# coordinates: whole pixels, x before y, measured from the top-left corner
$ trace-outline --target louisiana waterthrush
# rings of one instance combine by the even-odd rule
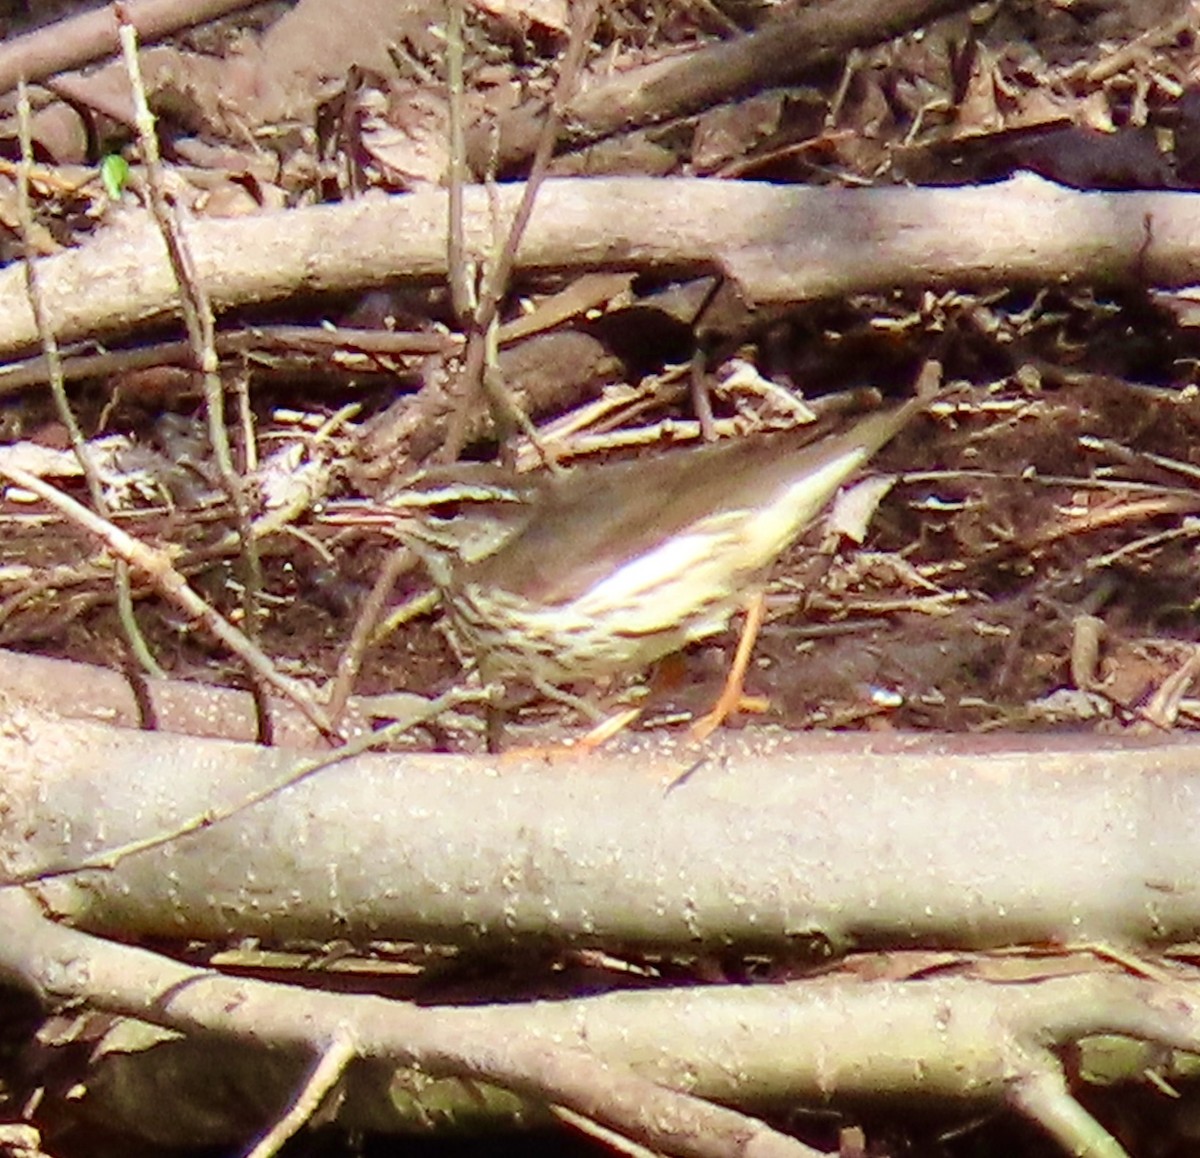
[[[457,645],[474,658],[484,681],[554,690],[640,669],[690,643],[721,631],[761,584],[767,569],[843,484],[928,401],[916,398],[899,406],[862,417],[841,432],[815,438],[806,428],[740,439],[631,461],[580,467],[562,474],[518,475],[496,466],[464,463],[430,469],[407,481],[387,503],[362,510],[364,522],[385,523],[418,555],[441,594]]]

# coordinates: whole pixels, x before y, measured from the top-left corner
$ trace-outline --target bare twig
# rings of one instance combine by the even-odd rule
[[[608,1064],[583,1049],[549,1045],[535,1037],[515,1034],[502,1038],[487,1029],[447,1028],[443,1010],[422,1008],[376,996],[326,993],[248,978],[230,978],[140,949],[114,943],[56,924],[44,917],[31,897],[14,889],[0,892],[0,911],[10,935],[0,943],[0,963],[8,976],[23,976],[30,985],[61,1000],[80,1001],[186,1032],[253,1035],[258,1041],[320,1053],[341,1035],[352,1034],[358,1056],[388,1058],[433,1075],[458,1076],[507,1088],[523,1096],[566,1108],[673,1158],[817,1158],[818,1152],[749,1116],[661,1086],[618,1064]],[[61,961],[87,962],[87,968],[61,969]]]
[[[149,207],[161,233],[179,289],[183,319],[195,362],[203,377],[210,437],[219,472],[239,518],[243,515],[244,500],[240,478],[233,466],[228,435],[224,420],[224,392],[219,376],[219,364],[215,348],[213,311],[207,293],[197,276],[191,250],[166,196],[153,114],[149,109],[141,76],[135,29],[124,13],[123,4],[114,5],[120,28],[120,40],[133,92],[139,138],[146,170]]]
[[[880,43],[966,5],[965,0],[893,0],[885,5],[872,0],[825,0],[818,4],[789,5],[790,14],[771,21],[755,33],[710,45],[681,57],[668,58],[597,81],[572,99],[565,111],[570,123],[570,145],[577,146],[618,132],[692,113],[737,96],[790,82],[809,69],[826,62],[841,62],[852,49]],[[522,107],[505,116],[499,127],[498,164],[506,170],[533,152],[540,130],[541,109]],[[482,172],[482,160],[494,153],[490,127],[468,135],[468,156],[476,172]]]
[[[340,656],[328,704],[328,711],[332,721],[339,721],[360,670],[363,657],[374,638],[384,606],[400,575],[414,563],[411,553],[401,548],[389,552],[369,594],[359,610],[348,644]]]
[[[202,376],[209,436],[218,473],[234,513],[241,549],[243,588],[243,614],[247,635],[252,638],[257,634],[263,580],[261,562],[255,537],[251,532],[249,507],[242,478],[234,466],[225,418],[225,402],[216,349],[213,310],[205,288],[196,273],[195,262],[183,231],[167,199],[153,115],[148,106],[138,56],[136,27],[130,22],[122,2],[113,6],[119,25],[119,38],[133,94],[136,123],[145,166],[151,212],[159,226],[178,285],[186,331],[195,362]],[[269,718],[264,712],[260,717],[264,741],[269,741]],[[259,687],[256,693],[261,703],[265,701],[265,695]]]
[[[300,364],[306,366],[321,358],[330,369],[345,374],[366,370],[394,371],[394,359],[410,355],[450,354],[463,344],[455,337],[434,333],[383,331],[296,325],[254,327],[216,335],[217,355],[258,355],[260,369]],[[67,381],[88,377],[97,378],[149,367],[191,363],[191,347],[187,342],[163,341],[127,349],[93,352],[77,349],[59,352],[63,376]],[[49,368],[44,354],[0,366],[0,399],[49,379]],[[506,336],[507,327],[502,327],[502,339]]]
[[[460,325],[466,324],[476,306],[473,279],[468,265],[463,230],[463,191],[467,178],[464,129],[463,0],[447,0],[446,58],[449,93],[449,121],[448,244],[447,255],[451,296],[454,311]]]
[[[489,335],[497,320],[500,306],[508,289],[518,250],[530,219],[562,126],[566,103],[577,84],[583,61],[594,33],[598,12],[597,0],[571,6],[571,38],[561,65],[551,106],[543,123],[529,173],[503,245],[494,261],[484,274],[479,299],[468,335],[466,351],[458,381],[457,407],[450,420],[443,456],[448,462],[457,459],[464,443],[470,409],[481,395],[488,397],[494,416],[515,418],[512,401],[500,397],[497,390],[485,390]]]
[[[23,244],[23,264],[28,299],[37,325],[56,411],[68,434],[72,448],[84,477],[92,505],[99,515],[108,518],[109,511],[102,480],[88,448],[86,440],[68,400],[58,343],[49,322],[42,297],[32,248],[33,218],[29,195],[29,182],[33,159],[31,112],[27,89],[23,81],[18,92],[18,127],[22,160],[18,168],[18,212]],[[159,679],[164,676],[141,631],[134,611],[128,564],[120,559],[115,567],[114,582],[119,621],[131,654],[145,671]],[[143,719],[143,726],[151,722]]]
[[[208,829],[221,822],[227,820],[324,770],[389,743],[417,727],[465,703],[475,703],[492,699],[494,688],[485,687],[481,689],[453,688],[435,699],[426,701],[404,718],[377,730],[361,734],[334,751],[318,757],[299,760],[273,781],[247,794],[230,805],[206,810],[168,829],[78,858],[65,861],[22,874],[12,874],[3,880],[3,885],[22,885],[91,870],[112,870],[125,859],[172,843],[189,834]]]
[[[339,1030],[324,1049],[303,1088],[287,1111],[247,1153],[247,1158],[270,1158],[311,1119],[321,1103],[338,1081],[357,1053],[351,1035]]]
[[[38,477],[14,465],[0,463],[0,473],[18,486],[35,494],[58,510],[74,523],[98,538],[116,555],[145,573],[158,591],[188,615],[196,619],[264,681],[292,700],[309,721],[326,737],[334,740],[337,736],[326,715],[303,686],[280,673],[268,657],[250,640],[199,596],[173,566],[168,556],[144,544]]]

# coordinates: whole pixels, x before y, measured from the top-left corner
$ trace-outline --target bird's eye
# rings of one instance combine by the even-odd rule
[[[428,517],[442,521],[452,521],[460,516],[463,504],[461,500],[444,500],[430,505],[426,510]]]

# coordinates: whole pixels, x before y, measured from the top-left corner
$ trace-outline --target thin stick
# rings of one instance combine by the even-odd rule
[[[134,855],[164,846],[192,833],[208,829],[270,798],[323,770],[387,744],[417,727],[465,703],[476,703],[494,698],[497,689],[490,685],[479,689],[452,688],[433,700],[426,701],[407,717],[377,730],[361,734],[334,751],[315,758],[299,760],[274,781],[248,794],[241,799],[223,808],[215,808],[193,816],[170,829],[77,859],[0,879],[2,886],[23,885],[85,871],[114,869],[120,862]]]
[[[464,113],[463,22],[463,0],[448,0],[446,40],[446,57],[449,94],[449,136],[448,245],[447,254],[449,279],[453,309],[460,325],[466,324],[476,305],[473,284],[467,265],[463,223],[463,190],[466,180]]]
[[[564,109],[574,89],[597,22],[599,6],[596,0],[572,6],[572,32],[556,83],[555,92],[543,126],[525,185],[505,241],[498,255],[483,277],[479,302],[471,325],[459,380],[458,403],[451,417],[443,453],[445,461],[457,460],[465,441],[469,411],[475,400],[483,394],[489,332],[498,318],[500,304],[507,292],[520,243],[531,217],[538,192],[548,173],[548,168],[562,125]]]
[[[0,474],[18,486],[35,494],[66,516],[70,521],[96,537],[117,556],[144,573],[159,593],[201,624],[245,663],[257,676],[289,698],[312,724],[327,738],[340,739],[325,713],[302,685],[279,672],[269,658],[249,639],[200,597],[174,567],[166,554],[148,546],[33,474],[14,465],[0,462]]]
[[[327,707],[332,721],[339,721],[354,687],[365,653],[374,640],[376,629],[383,614],[384,606],[398,579],[414,562],[411,553],[402,549],[390,551],[357,617],[348,644],[339,659]]]
[[[209,437],[222,485],[234,511],[243,565],[243,615],[249,637],[256,636],[263,583],[261,561],[255,537],[251,532],[250,513],[241,476],[234,466],[224,413],[225,403],[215,342],[215,323],[209,296],[197,277],[194,259],[179,221],[167,201],[154,119],[147,102],[139,62],[136,30],[120,2],[113,6],[119,25],[120,44],[133,95],[136,125],[146,171],[149,206],[162,235],[178,285],[185,327],[195,362],[202,375]],[[270,733],[266,715],[259,722],[265,738]],[[259,688],[257,697],[261,703],[266,699]]]
[[[285,1142],[299,1132],[311,1118],[356,1056],[356,1049],[351,1034],[343,1029],[326,1047],[291,1106],[271,1128],[247,1153],[247,1158],[269,1158],[278,1152]]]
[[[33,258],[33,217],[29,194],[30,173],[33,165],[31,110],[26,84],[21,80],[18,89],[18,129],[22,159],[17,172],[18,214],[22,243],[26,290],[43,350],[52,396],[57,414],[67,431],[73,451],[82,471],[93,508],[103,517],[108,518],[109,509],[101,479],[67,395],[58,342],[48,319]],[[128,564],[118,560],[114,575],[114,584],[119,621],[131,654],[144,671],[157,678],[165,678],[165,674],[153,655],[142,633],[134,611]],[[143,727],[152,722],[143,718]]]

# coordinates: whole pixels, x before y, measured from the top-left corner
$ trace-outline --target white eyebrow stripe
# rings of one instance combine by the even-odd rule
[[[398,508],[427,508],[457,501],[501,501],[517,503],[523,500],[521,495],[512,489],[497,487],[456,484],[436,491],[422,491],[416,489],[400,493],[391,503]]]

